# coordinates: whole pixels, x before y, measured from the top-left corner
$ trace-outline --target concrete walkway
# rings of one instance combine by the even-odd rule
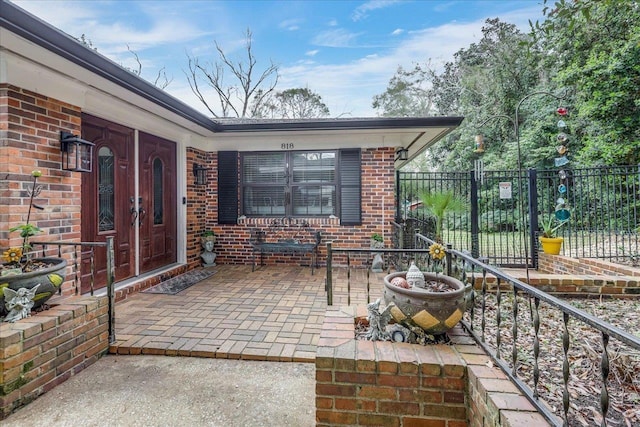
[[[191,357],[134,356],[107,355],[94,364],[0,422],[3,427],[54,427],[133,426],[156,427],[165,426],[188,427],[211,426],[215,427],[274,426],[306,427],[315,425],[315,366],[307,363],[286,363],[196,358]]]

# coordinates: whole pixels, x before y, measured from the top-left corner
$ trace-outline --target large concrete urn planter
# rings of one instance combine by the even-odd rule
[[[4,291],[5,287],[15,290],[22,288],[31,289],[40,283],[40,285],[34,298],[34,304],[33,309],[40,307],[56,293],[64,281],[66,275],[65,270],[67,263],[66,259],[58,258],[35,258],[32,262],[39,262],[51,264],[50,266],[36,271],[12,275],[0,276],[0,316],[4,316],[8,313],[5,306]]]
[[[440,274],[430,273],[424,273],[425,281],[436,281],[444,283],[455,290],[447,292],[435,292],[425,289],[415,287],[407,289],[392,284],[393,279],[398,277],[405,278],[407,272],[395,272],[384,277],[384,291],[383,296],[385,304],[392,307],[390,311],[392,316],[396,322],[401,323],[409,320],[430,335],[437,335],[442,334],[453,328],[462,318],[467,306],[467,302],[471,295],[472,289],[471,284],[466,285],[458,279]]]

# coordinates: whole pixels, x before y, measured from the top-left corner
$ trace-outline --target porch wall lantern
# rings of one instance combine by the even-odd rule
[[[61,169],[76,172],[92,172],[92,155],[94,144],[68,132],[61,131],[60,136],[61,150],[62,156]]]
[[[400,147],[396,149],[396,157],[395,161],[407,161],[408,159],[408,153],[409,153],[408,149],[407,149],[403,147]]]
[[[207,183],[207,174],[208,168],[204,167],[195,163],[193,165],[193,172],[195,179],[195,185],[206,185]]]

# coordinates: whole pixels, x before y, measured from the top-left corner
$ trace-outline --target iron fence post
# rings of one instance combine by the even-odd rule
[[[326,273],[326,281],[325,285],[327,294],[327,304],[332,307],[333,303],[333,299],[332,278],[332,243],[327,241],[327,250]]]
[[[109,344],[116,344],[115,321],[115,307],[114,276],[115,274],[114,239],[113,235],[106,238],[106,276],[108,300],[108,326]]]
[[[452,256],[451,251],[453,248],[452,244],[448,243],[446,245],[446,254],[445,252],[446,258],[447,272],[447,276],[452,277]]]
[[[538,256],[536,236],[539,225],[538,220],[538,203],[537,180],[537,170],[532,168],[528,170],[528,184],[529,188],[528,197],[529,221],[530,226],[529,233],[532,267],[537,269],[538,265]],[[527,226],[524,223],[523,226]]]
[[[470,171],[470,188],[471,196],[470,194],[471,208],[470,217],[471,223],[471,253],[474,258],[479,258],[479,224],[478,193],[478,187],[477,182],[475,178],[475,171]]]
[[[395,184],[396,196],[396,220],[395,218],[396,223],[401,224],[404,213],[402,207],[401,187],[400,182],[401,178],[400,171],[396,171],[396,180]]]

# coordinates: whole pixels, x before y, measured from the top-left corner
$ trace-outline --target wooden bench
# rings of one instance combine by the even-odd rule
[[[256,254],[260,253],[260,266],[264,265],[263,257],[265,253],[282,253],[309,254],[312,274],[317,265],[318,248],[322,240],[321,232],[310,228],[309,224],[305,221],[298,221],[288,218],[273,220],[267,229],[262,229],[255,228],[251,230],[250,242],[252,247],[252,271],[255,271],[256,258]]]

